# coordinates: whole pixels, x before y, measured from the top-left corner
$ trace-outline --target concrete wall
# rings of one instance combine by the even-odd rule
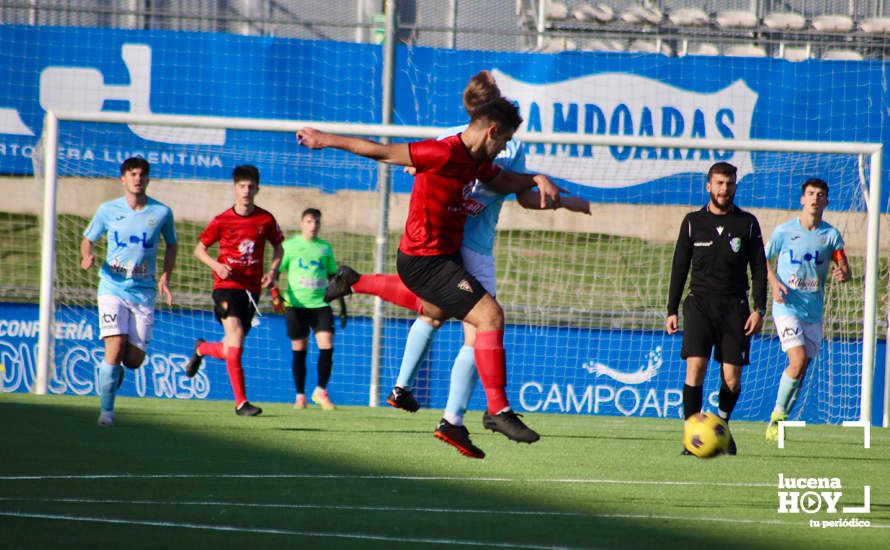
[[[513,200],[505,205],[499,224],[499,229],[549,230],[596,233],[635,237],[654,243],[671,243],[675,241],[682,217],[693,208],[686,206],[659,206],[620,204],[593,204],[591,217],[560,211],[532,212],[522,209]],[[301,211],[309,206],[320,208],[324,214],[326,228],[373,235],[377,230],[379,197],[375,192],[346,191],[334,194],[322,193],[315,189],[262,186],[256,203],[274,214],[283,228],[291,230],[298,227]],[[171,206],[178,220],[204,223],[233,204],[232,185],[226,182],[154,180],[150,183],[149,195]],[[121,186],[117,179],[100,180],[63,177],[59,182],[57,198],[58,212],[91,217],[99,203],[121,196]],[[0,177],[0,195],[3,199],[2,211],[39,214],[43,208],[43,185],[31,177]],[[843,231],[850,254],[864,254],[866,226],[864,214],[829,212],[825,219]],[[775,226],[793,217],[797,211],[766,209],[751,209],[759,220],[766,239]],[[406,194],[394,194],[391,198],[390,231],[402,231],[410,197]],[[881,215],[881,255],[890,254],[890,215]]]

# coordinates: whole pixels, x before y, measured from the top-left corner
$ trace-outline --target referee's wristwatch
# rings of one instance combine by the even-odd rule
[[[765,318],[765,314],[766,312],[765,308],[758,308],[754,310],[762,317],[760,318]]]

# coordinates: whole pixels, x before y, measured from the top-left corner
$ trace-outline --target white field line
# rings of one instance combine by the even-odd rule
[[[482,514],[533,516],[554,516],[587,517],[590,515],[578,512],[489,509],[391,506],[385,505],[334,505],[312,504],[282,503],[260,503],[225,501],[182,501],[139,499],[113,499],[62,497],[0,497],[0,502],[31,502],[54,503],[97,504],[188,506],[205,506],[282,509],[300,509],[354,511],[408,512],[429,513]]]
[[[264,528],[163,521],[157,520],[140,520],[105,517],[81,516],[77,515],[0,511],[0,517],[7,517],[97,523],[182,529],[187,529],[264,534],[361,540],[408,543],[472,546],[506,548],[526,548],[536,550],[549,550],[567,547],[518,544],[492,541],[392,536],[363,533],[297,530],[274,528]]]
[[[431,476],[313,474],[246,474],[242,473],[222,474],[161,473],[155,474],[142,474],[122,473],[120,474],[50,474],[10,475],[0,476],[0,481],[80,480],[123,479],[305,479],[339,479],[348,480],[353,479],[391,481],[452,481],[513,483],[594,484],[645,485],[715,487],[776,487],[776,483],[691,481],[673,480],[637,480],[569,478],[517,478],[483,477]]]
[[[321,505],[305,504],[253,503],[214,501],[177,501],[78,498],[67,497],[55,498],[0,497],[0,502],[25,502],[172,506],[210,506],[242,508],[308,509],[354,511],[408,512],[413,513],[488,514],[504,515],[582,517],[593,519],[637,519],[663,521],[686,521],[700,523],[759,524],[789,526],[809,526],[804,520],[793,521],[773,520],[761,518],[722,518],[710,516],[673,515],[665,514],[599,513],[459,508],[386,506]],[[327,537],[360,538],[379,540],[449,544],[481,545],[516,548],[556,548],[549,546],[531,546],[502,543],[437,539],[401,538],[382,535],[298,531],[274,529],[262,529],[183,523],[93,517],[4,511],[0,510],[0,516],[115,523],[138,525],[155,525],[169,527],[198,528],[279,534],[296,534]],[[870,528],[889,529],[890,525],[872,524]]]

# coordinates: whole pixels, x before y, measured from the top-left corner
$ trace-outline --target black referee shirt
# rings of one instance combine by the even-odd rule
[[[766,260],[760,226],[755,216],[733,205],[726,215],[716,215],[710,212],[706,206],[699,210],[687,214],[682,222],[673,257],[668,300],[668,316],[677,314],[687,276],[691,267],[690,292],[697,295],[746,298],[748,289],[748,266],[750,266],[754,308],[763,310],[766,306]]]

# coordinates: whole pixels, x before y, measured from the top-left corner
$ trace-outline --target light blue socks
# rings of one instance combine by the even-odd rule
[[[407,389],[412,388],[417,374],[418,369],[430,346],[433,339],[435,328],[419,318],[415,320],[410,329],[407,337],[399,374],[395,385]]]
[[[800,381],[789,377],[783,372],[780,381],[774,411],[789,413],[795,404],[799,390],[800,385]]]
[[[116,392],[123,376],[123,367],[119,365],[112,366],[103,361],[99,366],[99,383],[98,392],[100,397],[101,409],[102,412],[113,412]]]
[[[462,346],[455,360],[451,372],[449,395],[445,410],[444,418],[454,425],[462,425],[464,415],[467,409],[469,402],[478,380],[478,376],[474,356],[474,347]]]

